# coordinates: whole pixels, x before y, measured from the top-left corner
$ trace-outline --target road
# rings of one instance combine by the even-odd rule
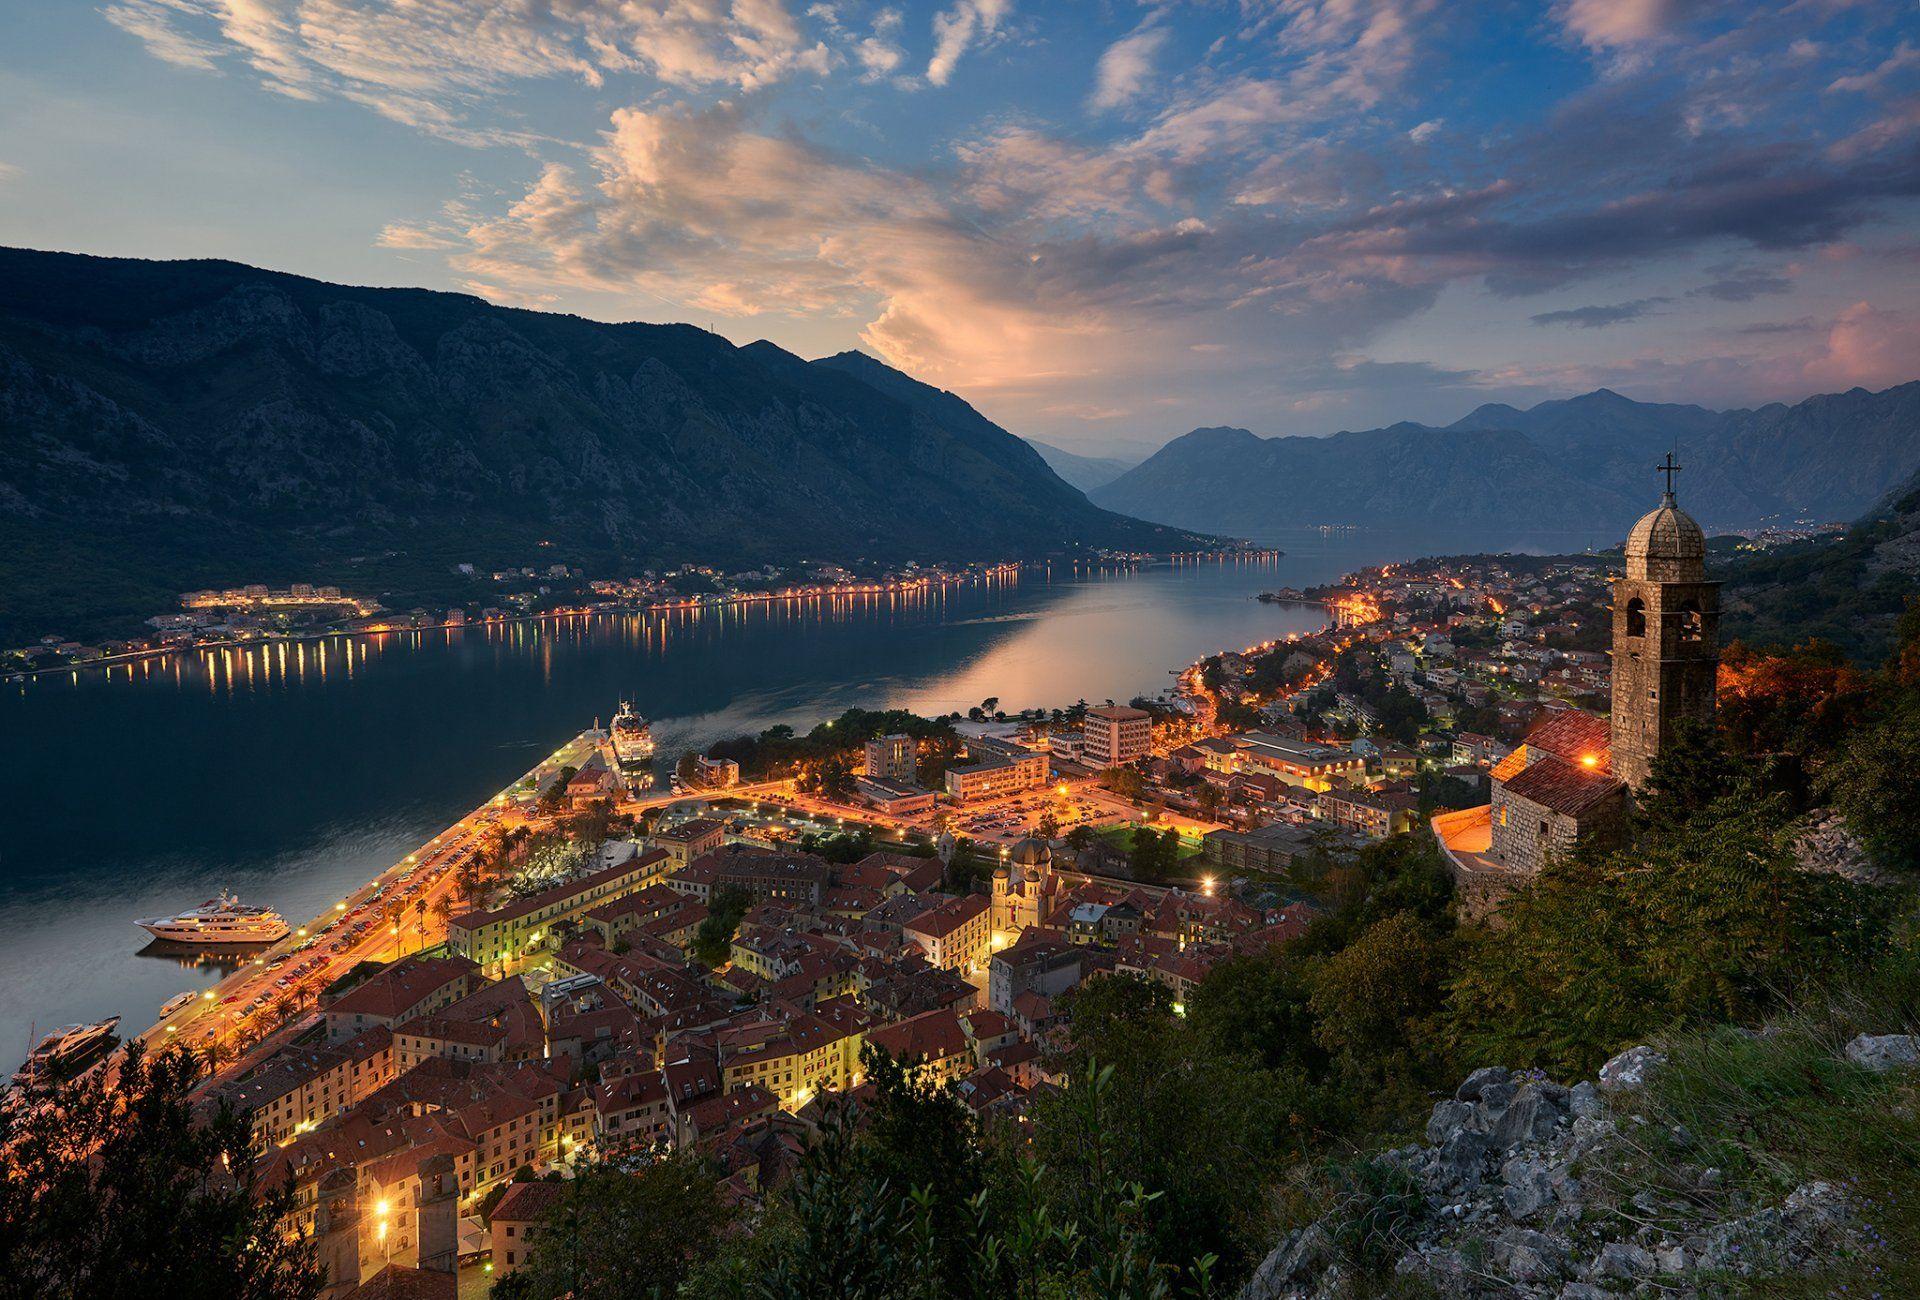
[[[227,1061],[288,1033],[315,1005],[321,992],[362,961],[385,962],[442,942],[447,927],[436,906],[445,900],[454,911],[458,869],[483,848],[487,832],[500,822],[514,792],[564,766],[578,766],[594,745],[584,732],[542,760],[530,772],[282,940],[253,956],[227,977],[136,1036],[145,1044],[179,1043]],[[398,903],[398,917],[386,919],[388,905]]]

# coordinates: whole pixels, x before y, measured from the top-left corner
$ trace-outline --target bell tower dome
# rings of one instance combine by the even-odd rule
[[[1704,532],[1676,503],[1672,485],[1679,468],[1670,454],[1657,469],[1668,478],[1659,506],[1636,523],[1625,546],[1625,575],[1613,585],[1611,757],[1613,771],[1635,789],[1645,784],[1654,758],[1682,720],[1711,718],[1715,710],[1718,661],[1719,584],[1706,580]]]

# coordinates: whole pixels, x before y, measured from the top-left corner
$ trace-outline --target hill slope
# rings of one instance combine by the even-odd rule
[[[1677,449],[1687,472],[1681,484],[1686,507],[1710,528],[1739,528],[1775,518],[1854,519],[1920,469],[1920,382],[1875,393],[1858,390],[1750,410],[1715,412],[1693,406],[1638,403],[1607,390],[1520,410],[1504,405],[1484,406],[1446,428],[1409,424],[1319,438],[1259,438],[1243,430],[1202,429],[1175,439],[1140,466],[1090,494],[1102,506],[1182,526],[1254,534],[1291,526],[1326,523],[1449,525],[1497,521],[1510,528],[1601,528],[1623,532],[1656,494],[1650,466],[1668,449]]]
[[[0,615],[0,644],[100,605],[153,609],[187,586],[244,580],[355,580],[355,572],[444,571],[447,565],[577,561],[601,570],[691,560],[726,564],[800,559],[971,559],[1036,554],[1085,546],[1169,548],[1192,540],[1099,509],[1052,473],[1034,451],[963,403],[855,354],[811,365],[766,343],[743,348],[687,325],[616,324],[500,307],[460,294],[344,287],[224,262],[149,262],[0,249],[0,586],[11,595]]]
[[[1085,492],[1090,492],[1113,481],[1133,467],[1135,461],[1112,458],[1084,456],[1029,437],[1028,442],[1039,453],[1054,472],[1067,482]]]

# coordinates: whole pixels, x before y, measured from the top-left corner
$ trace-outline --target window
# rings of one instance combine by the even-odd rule
[[[1679,608],[1679,638],[1684,643],[1697,643],[1703,640],[1703,617],[1697,602],[1690,600],[1682,602]]]
[[[1644,637],[1646,630],[1645,602],[1638,597],[1634,597],[1628,603],[1626,610],[1626,635],[1637,638]]]

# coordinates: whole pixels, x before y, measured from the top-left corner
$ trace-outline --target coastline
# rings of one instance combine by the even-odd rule
[[[102,656],[72,663],[8,670],[0,680],[16,685],[37,678],[165,660],[176,656],[250,649],[279,644],[312,644],[324,641],[438,631],[456,631],[469,627],[498,627],[588,617],[619,617],[729,608],[746,605],[865,598],[972,585],[1036,569],[1051,570],[1052,561],[1009,561],[949,575],[930,576],[893,582],[820,585],[727,593],[714,597],[689,597],[681,600],[568,607],[451,621],[358,627],[328,627],[311,631],[205,641],[188,646],[157,647]],[[1072,567],[1144,568],[1162,562],[1284,557],[1286,551],[1269,547],[1242,547],[1203,551],[1117,557],[1096,562],[1070,561]]]

